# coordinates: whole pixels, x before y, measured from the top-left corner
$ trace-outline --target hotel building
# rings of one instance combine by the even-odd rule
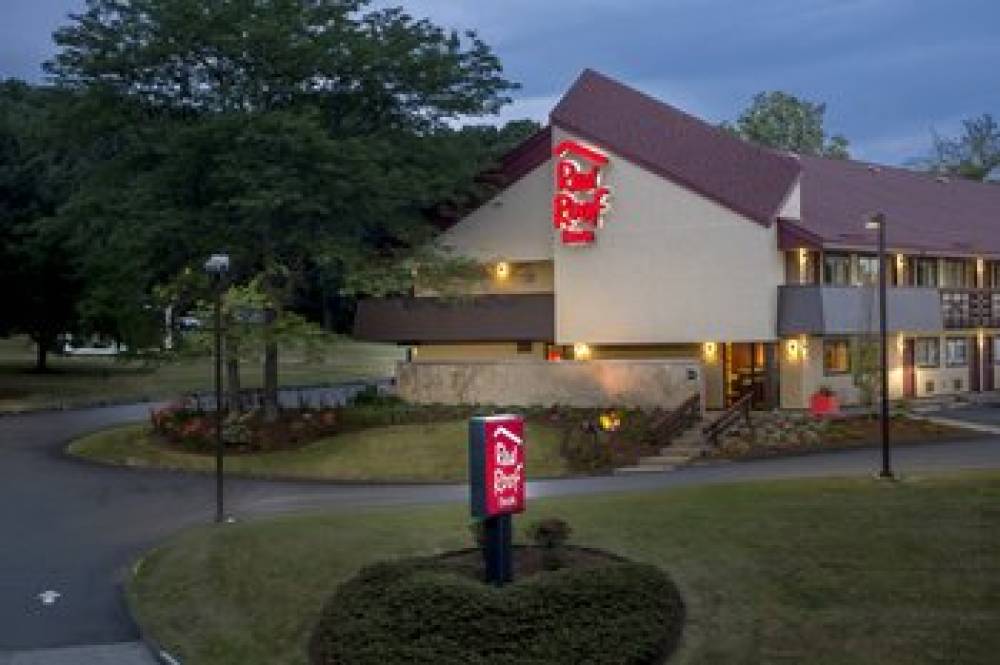
[[[503,189],[471,213],[448,221],[439,242],[490,267],[488,277],[468,287],[466,297],[455,299],[417,290],[411,298],[371,299],[360,303],[355,332],[359,338],[403,344],[411,350],[403,371],[419,372],[436,364],[482,374],[513,363],[635,365],[696,366],[705,406],[719,409],[751,391],[758,407],[804,408],[818,389],[828,386],[847,404],[860,399],[852,364],[860,363],[865,340],[878,332],[877,233],[865,227],[873,213],[885,214],[889,288],[887,300],[891,396],[898,399],[995,390],[1000,368],[1000,187],[859,162],[798,155],[760,147],[595,72],[585,71],[553,109],[547,126],[502,159]]]

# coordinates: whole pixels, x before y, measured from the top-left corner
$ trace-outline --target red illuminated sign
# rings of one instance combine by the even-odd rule
[[[476,518],[488,518],[500,515],[523,512],[525,508],[525,483],[524,424],[521,416],[511,415],[486,416],[470,419],[469,455],[472,516]]]
[[[595,240],[595,231],[603,225],[604,215],[608,208],[609,189],[601,184],[602,169],[608,165],[608,158],[600,152],[574,141],[561,141],[554,149],[556,185],[556,191],[553,201],[553,224],[561,233],[562,242],[569,245],[590,244]]]

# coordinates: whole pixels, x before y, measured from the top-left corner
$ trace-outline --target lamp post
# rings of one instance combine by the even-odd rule
[[[883,479],[894,479],[891,468],[889,438],[889,400],[888,377],[887,340],[887,283],[886,266],[885,215],[881,213],[876,213],[866,222],[866,229],[878,229],[879,300],[879,326],[881,393],[880,416],[882,455],[882,468],[877,476]]]
[[[224,456],[223,425],[223,393],[222,378],[223,367],[222,350],[222,289],[225,276],[229,269],[230,260],[227,254],[213,254],[204,265],[204,270],[212,277],[215,292],[214,297],[215,365],[215,428],[216,450],[216,513],[215,522],[220,523],[225,521],[224,510],[223,464]]]

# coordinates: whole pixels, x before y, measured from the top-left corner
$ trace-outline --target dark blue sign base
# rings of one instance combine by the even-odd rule
[[[487,582],[497,586],[501,586],[513,580],[512,549],[512,520],[511,515],[507,514],[484,519],[483,523],[485,539],[484,554],[486,577]]]

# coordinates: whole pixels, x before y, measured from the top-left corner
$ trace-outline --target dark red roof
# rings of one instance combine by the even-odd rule
[[[589,69],[584,71],[550,114],[551,123],[607,149],[652,172],[674,181],[758,222],[767,225],[774,221],[799,173],[799,163],[794,156],[757,146],[736,137],[725,131]]]
[[[890,249],[961,255],[1000,254],[1000,185],[952,178],[939,178],[933,175],[900,168],[868,164],[854,161],[802,156],[801,219],[795,225],[822,239],[825,245],[868,247],[875,242],[874,232],[864,229],[864,220],[875,212],[885,213],[887,242]]]

